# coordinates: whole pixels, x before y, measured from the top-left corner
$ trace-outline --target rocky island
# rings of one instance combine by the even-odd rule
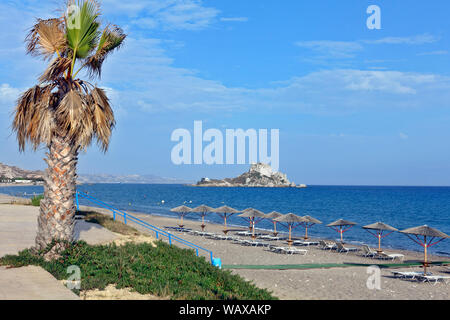
[[[303,184],[297,186],[294,182],[290,182],[285,173],[274,172],[270,165],[262,163],[251,164],[250,170],[235,178],[215,179],[203,178],[193,186],[204,187],[290,187],[303,188],[307,186]]]

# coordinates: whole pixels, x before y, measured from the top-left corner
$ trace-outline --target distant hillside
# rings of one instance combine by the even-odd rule
[[[122,175],[100,174],[79,174],[77,181],[79,184],[86,183],[123,183],[146,184],[181,184],[192,183],[191,181],[187,181],[174,178],[161,177],[154,175]],[[2,179],[8,179],[12,180],[22,178],[31,180],[42,179],[44,174],[44,171],[37,171],[25,170],[14,166],[10,166],[0,163],[0,182]]]
[[[0,178],[12,179],[16,179],[23,178],[33,180],[38,179],[42,179],[45,172],[41,171],[36,171],[26,170],[19,168],[15,166],[9,166],[2,163],[0,163]]]
[[[78,183],[121,183],[144,184],[182,184],[191,183],[188,181],[182,180],[174,178],[161,177],[154,175],[122,175],[100,174],[80,174],[78,178]]]

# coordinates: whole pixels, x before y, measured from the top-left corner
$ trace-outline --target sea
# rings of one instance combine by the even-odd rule
[[[308,235],[313,238],[339,239],[339,234],[325,225],[341,218],[355,222],[356,225],[343,234],[345,242],[356,244],[367,244],[373,247],[377,247],[378,239],[361,227],[380,221],[388,224],[400,230],[421,225],[428,225],[450,235],[450,187],[351,186],[309,186],[305,188],[241,188],[197,187],[172,184],[84,184],[78,186],[78,190],[129,213],[137,212],[170,217],[178,217],[175,213],[169,212],[171,208],[182,205],[193,207],[203,204],[213,207],[227,205],[239,210],[251,207],[267,213],[274,211],[282,213],[293,213],[301,216],[309,215],[324,222],[313,226],[308,230]],[[421,247],[404,234],[394,232],[382,240],[383,248],[422,251]],[[21,196],[30,196],[43,193],[43,186],[14,186],[12,187],[0,187],[0,193]],[[445,239],[429,249],[429,253],[450,256],[450,239]],[[248,227],[248,221],[234,215],[227,219],[227,226]],[[269,220],[262,220],[255,227],[259,229],[272,230],[274,224]],[[211,213],[206,216],[206,221],[220,224],[224,222],[219,215]],[[293,231],[295,238],[304,235],[303,226],[297,226]],[[198,213],[190,213],[184,219],[201,220]],[[83,199],[80,199],[80,205],[94,205]],[[278,224],[277,231],[286,232],[286,228]]]

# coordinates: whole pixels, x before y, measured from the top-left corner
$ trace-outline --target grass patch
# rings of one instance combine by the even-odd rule
[[[63,251],[60,258],[51,262],[47,262],[41,257],[32,254],[29,249],[23,250],[17,255],[8,255],[0,259],[0,265],[18,267],[29,265],[39,265],[59,280],[68,279],[67,268],[72,265],[78,266],[81,270],[81,290],[103,289],[110,284],[114,284],[118,289],[127,288],[142,294],[150,294],[162,297],[172,297],[170,299],[207,300],[252,299],[258,300],[275,299],[268,290],[258,288],[253,284],[227,270],[221,270],[213,266],[203,257],[197,257],[193,250],[183,249],[157,241],[155,247],[146,243],[139,244],[129,243],[119,247],[114,244],[104,245],[89,245],[85,242],[81,241],[69,245],[68,249]],[[78,290],[74,291],[79,294]]]
[[[96,223],[113,232],[118,233],[124,235],[134,236],[143,235],[138,230],[112,218],[103,214],[95,212],[89,211],[77,211],[77,215],[84,216],[84,221],[92,223]]]
[[[35,197],[31,198],[31,202],[32,206],[35,206],[39,207],[41,201],[44,197],[43,195],[39,195],[37,196],[33,196]]]

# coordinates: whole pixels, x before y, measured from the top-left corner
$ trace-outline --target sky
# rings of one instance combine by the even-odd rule
[[[429,3],[421,1],[350,0],[346,1],[250,0],[235,1],[223,0],[138,0],[134,1],[102,0],[102,21],[120,25],[128,35],[123,47],[108,58],[104,66],[102,78],[94,82],[106,90],[112,102],[117,122],[108,153],[102,153],[95,144],[79,157],[79,174],[149,174],[195,181],[203,177],[217,178],[232,177],[248,170],[249,164],[174,164],[170,153],[177,143],[170,140],[175,129],[183,128],[193,133],[194,121],[202,121],[204,129],[217,129],[225,134],[225,129],[279,129],[279,170],[296,183],[328,185],[450,185],[450,89],[450,23],[448,16],[450,1],[438,0]],[[58,0],[3,0],[0,6],[0,162],[29,169],[44,169],[45,145],[36,152],[29,149],[20,154],[15,137],[11,132],[11,113],[21,92],[34,85],[46,66],[42,60],[26,55],[23,40],[36,19],[56,16],[64,1]],[[381,13],[381,29],[369,29],[366,22],[370,15],[366,9],[371,5],[378,5]]]

